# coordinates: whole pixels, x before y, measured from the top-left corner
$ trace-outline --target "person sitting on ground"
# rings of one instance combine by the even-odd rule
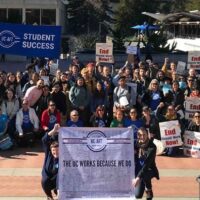
[[[137,138],[137,130],[142,127],[143,127],[144,123],[141,119],[138,118],[138,113],[136,108],[131,108],[129,113],[129,117],[125,119],[125,127],[132,127],[133,129],[133,134],[135,141]]]
[[[15,140],[15,136],[14,134],[16,130],[15,124],[16,122],[16,115],[19,109],[19,101],[15,96],[14,90],[10,88],[6,90],[6,97],[3,101],[2,106],[2,112],[8,116],[8,127],[7,131],[10,137],[13,141]]]
[[[125,121],[124,114],[123,110],[119,109],[117,109],[114,114],[115,114],[113,120],[111,122],[110,127],[125,127]]]
[[[48,103],[48,107],[47,109],[43,111],[41,118],[41,125],[42,129],[46,132],[52,130],[54,126],[54,125],[58,123],[59,125],[61,122],[61,116],[60,112],[56,109],[56,105],[54,101],[50,100]]]
[[[159,122],[163,122],[167,121],[178,120],[179,126],[181,130],[181,135],[183,135],[184,129],[184,124],[182,120],[180,119],[181,117],[177,112],[175,109],[176,108],[172,105],[169,105],[167,108],[166,114],[164,115],[160,115],[159,110],[158,108],[156,115],[159,120]],[[169,156],[175,156],[179,154],[182,154],[181,149],[178,147],[170,147],[165,150],[165,154]]]
[[[34,142],[35,138],[36,135],[39,129],[39,120],[34,109],[29,107],[29,104],[27,100],[23,100],[22,104],[22,108],[17,112],[16,120],[17,138],[17,139],[19,146],[25,146],[29,143],[31,144]]]
[[[79,119],[79,114],[77,110],[72,110],[70,113],[70,119],[66,122],[66,126],[69,127],[83,127],[83,121]]]
[[[4,135],[5,135],[6,131],[7,131],[8,121],[8,116],[7,115],[2,113],[2,110],[0,106],[0,137]]]
[[[58,135],[58,133],[60,126],[59,124],[55,124],[53,129],[49,132],[48,132],[43,136],[42,141],[45,154],[44,165],[43,163],[42,174],[42,178],[41,183],[43,190],[45,193],[48,199],[49,200],[53,200],[53,196],[51,190],[52,192],[52,189],[57,196],[58,190],[58,174],[59,154],[59,146],[58,142],[53,139]]]
[[[105,107],[104,105],[99,105],[98,107],[97,105],[96,112],[91,116],[90,121],[90,123],[92,127],[108,127],[109,119],[108,121],[108,116],[106,112]]]

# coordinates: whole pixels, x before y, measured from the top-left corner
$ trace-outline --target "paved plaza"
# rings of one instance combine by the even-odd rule
[[[41,200],[46,199],[40,185],[41,173],[41,169],[43,162],[44,155],[40,143],[38,143],[35,147],[29,148],[18,148],[0,153],[0,200]],[[200,165],[200,160],[191,158],[183,157],[177,157],[177,158],[162,156],[157,156],[157,164],[160,171],[160,175],[161,179],[158,181],[154,179],[153,182],[155,200],[180,200],[193,199],[195,200],[199,199],[199,186],[195,179],[200,173],[199,167]]]

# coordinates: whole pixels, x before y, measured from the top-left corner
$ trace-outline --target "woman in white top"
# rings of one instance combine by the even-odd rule
[[[6,96],[4,100],[3,99],[2,108],[2,113],[6,114],[7,115],[9,120],[8,125],[8,133],[11,138],[14,139],[15,127],[16,114],[19,109],[19,101],[15,96],[14,90],[10,88],[6,90]]]

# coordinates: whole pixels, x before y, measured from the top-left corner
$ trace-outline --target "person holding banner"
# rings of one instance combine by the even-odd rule
[[[135,189],[135,197],[138,199],[143,197],[144,190],[146,193],[146,198],[147,200],[151,200],[153,198],[153,194],[152,187],[151,179],[155,177],[159,180],[159,173],[155,163],[156,153],[156,147],[152,140],[148,138],[148,131],[144,128],[143,127],[138,129],[137,134],[137,141],[135,147],[135,170],[136,178],[132,180],[132,184]]]
[[[160,111],[158,108],[156,115],[159,120],[159,122],[163,122],[167,121],[178,120],[178,125],[180,126],[181,134],[182,135],[183,135],[184,129],[184,125],[181,119],[180,120],[180,116],[175,109],[176,108],[172,105],[169,105],[167,108],[166,114],[161,116]],[[174,146],[176,147],[172,147],[166,148],[165,153],[166,155],[171,156],[176,155],[180,153],[180,150],[178,146]]]
[[[189,123],[187,130],[198,132],[200,132],[200,112],[196,111],[194,114],[192,121]]]
[[[59,154],[59,146],[58,142],[53,139],[58,135],[58,131],[60,127],[60,125],[59,124],[55,124],[53,129],[49,132],[44,135],[42,139],[43,146],[45,154],[45,157],[42,172],[42,178],[41,182],[43,190],[44,191],[46,195],[48,200],[53,200],[53,198],[51,190],[53,190],[56,195],[57,195],[58,184],[58,168],[59,158],[58,160]]]

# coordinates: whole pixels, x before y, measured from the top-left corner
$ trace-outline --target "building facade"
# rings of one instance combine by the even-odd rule
[[[0,0],[0,22],[25,24],[40,25],[61,25],[62,27],[62,33],[64,34],[66,31],[66,21],[65,6],[61,0]]]

